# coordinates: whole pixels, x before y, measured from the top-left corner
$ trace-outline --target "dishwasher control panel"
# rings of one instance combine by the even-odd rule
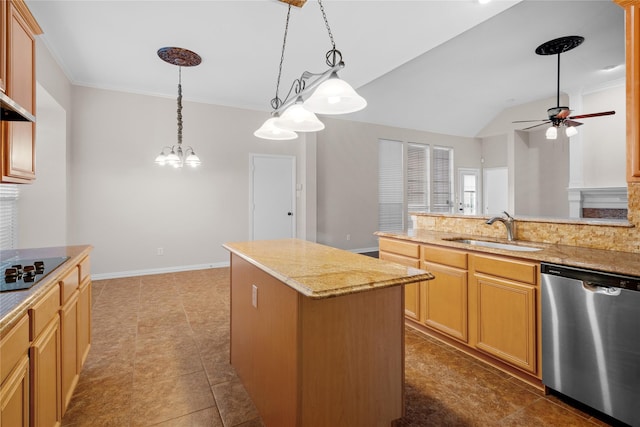
[[[588,271],[578,268],[553,264],[541,263],[541,273],[544,274],[566,277],[582,281],[586,283],[601,286],[606,286],[620,288],[635,291],[640,291],[640,277],[627,276],[618,274],[598,271]]]

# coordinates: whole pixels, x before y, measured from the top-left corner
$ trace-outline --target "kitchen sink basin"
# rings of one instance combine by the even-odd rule
[[[518,244],[512,244],[502,243],[490,241],[471,239],[450,239],[449,241],[485,247],[499,249],[514,251],[522,251],[529,252],[538,251],[542,250],[542,248],[524,245]]]

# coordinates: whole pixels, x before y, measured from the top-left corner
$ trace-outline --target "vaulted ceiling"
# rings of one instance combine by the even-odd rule
[[[323,0],[323,4],[338,49],[342,51],[346,67],[339,73],[365,97],[370,105],[364,110],[342,118],[462,136],[475,136],[490,120],[507,108],[556,95],[556,56],[536,56],[534,49],[544,41],[572,34],[586,37],[583,45],[562,55],[561,91],[585,91],[624,78],[624,11],[610,0],[569,1],[495,0],[483,6],[475,0],[420,1],[378,0]],[[73,84],[129,92],[170,97],[177,96],[178,69],[160,60],[155,52],[162,46],[176,46],[193,50],[202,56],[202,65],[181,70],[184,100],[266,111],[268,118],[269,100],[274,96],[288,5],[274,0],[187,1],[181,0],[99,1],[25,0],[45,33],[41,37]],[[301,8],[292,8],[280,93],[283,98],[293,81],[304,71],[319,72],[325,71],[324,56],[331,46],[317,2],[310,0]],[[607,72],[604,68],[620,66]]]

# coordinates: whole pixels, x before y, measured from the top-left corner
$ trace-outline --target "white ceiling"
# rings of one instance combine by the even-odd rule
[[[484,6],[473,0],[412,0],[323,0],[337,48],[342,51],[346,67],[339,73],[365,97],[370,105],[364,110],[342,118],[462,136],[474,136],[504,108],[555,96],[557,56],[537,56],[533,50],[544,41],[567,35],[585,36],[583,45],[562,55],[561,91],[566,92],[593,88],[624,77],[624,66],[610,72],[601,71],[603,67],[624,64],[624,15],[622,9],[609,0],[567,1],[545,0],[495,0]],[[156,57],[158,47],[177,46],[193,50],[202,56],[202,65],[181,70],[184,100],[269,111],[269,100],[274,97],[287,5],[274,0],[182,1],[25,0],[45,33],[41,36],[73,84],[143,94],[177,97],[178,69]],[[291,84],[303,71],[324,72],[324,55],[331,47],[317,2],[309,0],[302,9],[292,8],[280,95],[283,99]],[[547,117],[543,111],[534,119]]]

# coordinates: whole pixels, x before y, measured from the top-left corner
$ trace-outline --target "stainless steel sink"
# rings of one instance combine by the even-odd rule
[[[470,239],[448,239],[449,241],[477,246],[499,249],[514,251],[522,251],[529,252],[538,251],[542,250],[542,248],[530,246],[519,244],[509,244],[490,241]]]

